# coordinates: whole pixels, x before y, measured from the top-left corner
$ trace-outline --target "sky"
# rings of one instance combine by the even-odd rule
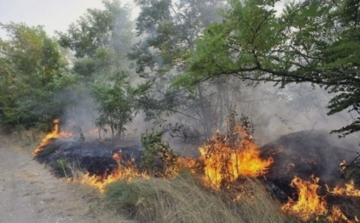
[[[56,30],[59,31],[66,31],[71,23],[75,22],[79,17],[85,13],[87,8],[103,8],[102,0],[0,0],[0,23],[6,24],[10,22],[18,23],[23,22],[30,26],[43,25],[48,35],[53,36]],[[0,29],[0,38],[6,38],[6,32]],[[133,1],[130,0],[121,0],[122,4]]]
[[[78,18],[84,14],[88,8],[103,8],[102,0],[0,0],[0,23],[6,24],[10,22],[20,23],[21,22],[31,26],[43,25],[48,35],[54,36],[55,31],[59,31],[66,32],[70,24],[76,22]],[[133,6],[133,0],[119,0],[123,4],[129,4]],[[133,9],[132,19],[135,19],[140,9]],[[0,28],[0,38],[6,38],[6,32]],[[282,2],[277,2],[276,8],[280,12],[283,4]]]

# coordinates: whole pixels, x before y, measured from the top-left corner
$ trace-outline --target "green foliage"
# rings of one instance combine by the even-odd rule
[[[130,9],[121,6],[119,1],[116,0],[112,1],[104,1],[105,10],[95,9],[88,9],[86,14],[83,16],[75,23],[70,26],[67,33],[58,32],[59,44],[64,47],[75,51],[75,55],[76,59],[73,70],[79,74],[88,77],[95,74],[114,72],[118,69],[126,65],[126,54],[130,48],[133,35],[132,28],[134,27],[130,21]]]
[[[66,64],[64,60],[61,56],[59,46],[54,40],[47,36],[42,27],[29,27],[24,24],[20,24],[11,23],[9,24],[0,26],[8,32],[9,40],[0,40],[0,119],[1,123],[9,126],[22,125],[26,127],[35,126],[47,129],[53,118],[60,115],[64,104],[63,100],[55,100],[55,95],[74,81],[74,77],[69,74],[65,68]]]
[[[129,216],[133,216],[135,213],[136,207],[135,203],[136,204],[138,200],[138,196],[134,192],[132,189],[131,184],[128,184],[125,180],[121,180],[109,185],[107,191],[106,196],[114,207],[115,207],[119,210],[125,211],[131,215]]]
[[[103,128],[106,126],[110,126],[113,137],[121,138],[121,133],[125,131],[125,125],[131,122],[133,118],[134,112],[136,112],[136,104],[137,98],[145,94],[147,90],[147,84],[141,85],[136,88],[131,86],[127,79],[128,75],[124,72],[119,72],[112,77],[109,82],[108,76],[103,79],[98,81],[93,84],[93,89],[92,94],[95,100],[98,104],[97,109],[99,113],[99,117],[96,122],[96,125],[101,128]]]
[[[71,49],[77,52],[75,56],[80,58],[85,57],[93,57],[96,55],[99,48],[111,45],[117,53],[123,51],[129,47],[131,43],[132,24],[130,22],[130,8],[122,7],[121,6],[119,1],[104,1],[105,10],[95,9],[88,9],[86,14],[79,19],[77,23],[72,24],[69,28],[68,33],[59,33],[60,38],[59,43],[63,46]]]
[[[145,150],[142,155],[141,159],[142,163],[142,168],[143,168],[150,173],[155,175],[166,176],[170,174],[174,170],[178,156],[173,150],[171,150],[169,145],[167,142],[163,142],[162,139],[164,132],[160,131],[160,132],[154,130],[149,133],[147,132],[141,136],[141,142]]]
[[[224,1],[208,0],[190,0],[172,1],[164,0],[144,1],[140,0],[136,1],[141,9],[136,25],[137,35],[147,37],[134,45],[128,56],[130,60],[134,61],[133,65],[140,77],[145,78],[153,83],[153,88],[150,94],[150,98],[144,102],[143,108],[148,119],[156,119],[163,115],[180,114],[185,118],[190,118],[193,122],[202,127],[201,132],[208,136],[221,123],[213,122],[220,111],[215,111],[220,107],[215,105],[216,101],[213,98],[215,94],[222,95],[218,92],[217,83],[205,84],[200,84],[192,89],[188,88],[173,88],[172,83],[172,79],[182,73],[186,68],[189,55],[195,44],[195,40],[200,36],[202,30],[214,21],[220,21],[220,17],[217,12],[218,8],[223,6]]]
[[[176,81],[177,85],[193,85],[203,81],[227,75],[235,76],[245,79],[259,81],[270,81],[283,86],[288,83],[311,82],[320,86],[337,95],[329,101],[330,115],[345,110],[360,114],[360,85],[359,72],[360,50],[359,7],[359,2],[350,0],[323,1],[317,0],[309,0],[288,4],[281,15],[276,15],[276,11],[271,7],[276,1],[245,1],[244,5],[237,0],[229,0],[230,9],[222,13],[225,22],[213,24],[203,31],[203,36],[197,42],[196,48],[190,56],[188,73]],[[360,130],[360,119],[357,117],[352,124],[335,131],[346,135]]]
[[[96,103],[96,109],[99,115],[94,124],[105,131],[109,127],[113,137],[120,139],[122,133],[126,130],[125,126],[131,122],[138,109],[138,102],[139,98],[143,97],[150,86],[148,83],[138,85],[130,84],[131,74],[131,70],[127,68],[128,62],[126,59],[126,55],[130,48],[133,35],[133,25],[130,19],[130,10],[126,7],[122,7],[119,1],[116,0],[112,1],[103,1],[105,9],[90,9],[75,23],[71,25],[67,33],[58,33],[60,45],[74,51],[76,57],[72,70],[83,79],[81,85],[85,91],[79,94],[91,93]]]
[[[60,159],[56,161],[57,167],[59,169],[63,170],[69,167],[67,166],[69,165],[67,160],[65,159]]]

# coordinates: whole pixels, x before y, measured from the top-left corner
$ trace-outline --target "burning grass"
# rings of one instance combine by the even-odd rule
[[[360,197],[360,190],[356,189],[355,186],[354,181],[350,181],[350,182],[345,184],[345,187],[336,186],[333,190],[328,189],[329,192],[334,194],[337,195],[345,196],[356,197]]]
[[[326,184],[319,185],[320,178],[311,176],[309,181],[296,177],[291,181],[291,186],[296,192],[296,196],[289,195],[289,191],[285,191],[290,198],[282,207],[265,192],[259,182],[253,179],[267,175],[274,162],[274,158],[263,158],[261,150],[245,127],[236,126],[225,134],[218,132],[199,149],[201,154],[200,159],[186,158],[178,158],[173,166],[170,166],[172,179],[167,179],[167,174],[154,179],[148,175],[148,171],[139,169],[140,165],[117,149],[110,146],[105,153],[101,152],[98,157],[93,157],[91,164],[92,172],[86,169],[84,174],[72,174],[71,181],[89,185],[97,189],[101,193],[106,193],[107,197],[117,209],[124,210],[133,217],[141,222],[268,222],[291,222],[282,213],[293,216],[301,221],[322,220],[326,222],[343,222],[350,223],[359,222],[356,212],[356,204],[359,200],[351,200],[351,205],[347,206],[328,201],[328,197],[334,197],[344,203],[344,198],[360,198],[360,192],[354,183],[349,183],[342,187],[338,186],[333,189],[327,188],[325,194],[319,195],[320,188],[324,190]],[[59,120],[54,120],[54,130],[43,139],[41,143],[34,151],[34,156],[54,156],[60,152],[54,147],[56,143],[50,144],[54,139],[71,136],[71,134],[59,132]],[[98,151],[96,145],[81,143],[80,152],[85,145],[86,151]],[[55,162],[64,169],[67,163],[66,159]],[[189,173],[184,176],[176,175],[184,169],[190,169]],[[286,173],[288,174],[298,166],[293,164]],[[63,151],[73,151],[71,145]],[[127,152],[133,150],[129,147]],[[75,143],[75,149],[79,146]],[[153,154],[156,160],[157,154]],[[102,167],[101,172],[97,168]]]
[[[229,188],[240,176],[257,177],[265,174],[273,162],[273,158],[263,159],[261,157],[261,152],[258,145],[253,141],[251,136],[243,129],[237,125],[235,134],[239,137],[239,141],[233,145],[229,144],[227,136],[219,132],[218,132],[204,145],[200,148],[201,156],[199,160],[203,165],[204,177],[204,181],[210,186],[217,189],[221,187]]]
[[[59,124],[60,120],[59,119],[55,119],[54,122],[54,127],[52,131],[43,138],[40,144],[33,152],[33,156],[37,156],[38,155],[43,151],[44,147],[48,145],[49,143],[55,139],[62,138],[67,138],[72,136],[72,133],[70,133],[59,131]]]
[[[303,180],[296,176],[291,183],[291,186],[296,188],[298,193],[298,200],[296,201],[289,199],[288,203],[282,206],[282,210],[287,213],[292,214],[296,216],[305,221],[310,219],[314,219],[316,216],[325,215],[327,214],[327,204],[324,197],[318,195],[318,190],[320,186],[318,185],[319,179],[313,176],[311,177],[311,181],[307,181]]]
[[[146,174],[142,173],[131,163],[129,163],[129,164],[125,166],[119,165],[119,167],[115,169],[114,169],[108,174],[101,176],[97,175],[93,175],[88,172],[84,175],[82,175],[79,177],[71,180],[79,182],[83,184],[89,185],[99,190],[100,193],[105,193],[108,185],[114,182],[116,182],[120,180],[124,180],[128,182],[130,182],[135,179],[146,179],[150,177]]]
[[[316,219],[316,220],[323,219],[323,222],[330,222],[335,223],[342,222],[349,223],[360,222],[357,217],[353,210],[359,200],[353,201],[348,204],[346,208],[342,208],[338,205],[330,205],[327,200],[327,196],[318,194],[321,188],[319,183],[320,179],[312,175],[311,180],[307,181],[300,178],[296,176],[291,183],[292,187],[296,188],[298,197],[297,200],[290,199],[281,209],[286,213],[294,216],[305,222]],[[360,191],[355,189],[353,183],[348,183],[350,184],[346,184],[346,188],[344,188],[337,186],[332,190],[325,184],[327,192],[336,195],[340,195],[342,199],[345,196],[356,197]],[[350,211],[352,217],[353,218],[348,217]],[[347,213],[344,213],[342,209],[345,209]],[[341,205],[342,207],[345,205]]]

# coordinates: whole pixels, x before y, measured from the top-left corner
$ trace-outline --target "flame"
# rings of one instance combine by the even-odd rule
[[[326,218],[330,222],[338,222],[353,223],[353,221],[350,221],[344,214],[341,210],[339,206],[335,205],[332,208],[332,215]],[[358,222],[356,218],[355,221],[356,222]]]
[[[320,187],[318,184],[320,179],[311,175],[311,181],[307,181],[303,180],[296,176],[292,181],[290,185],[297,189],[298,196],[298,200],[296,201],[289,199],[288,203],[282,206],[282,210],[287,213],[299,217],[302,221],[307,221],[321,215],[330,215],[325,219],[329,222],[343,222],[350,223],[359,222],[357,217],[352,221],[343,213],[339,206],[335,205],[331,207],[331,214],[329,214],[330,206],[329,209],[325,197],[326,196],[321,196],[317,193]],[[353,196],[357,197],[360,195],[360,191],[355,189],[354,182],[349,182],[351,183],[346,184],[344,188],[337,186],[331,191],[326,184],[327,191],[330,193],[342,196]]]
[[[116,169],[115,169],[109,174],[102,176],[96,175],[92,175],[88,172],[79,180],[82,184],[86,184],[91,186],[99,190],[100,193],[105,193],[108,185],[114,182],[121,180],[131,181],[135,178],[141,178],[145,179],[149,178],[149,176],[145,174],[140,173],[136,168],[132,166],[122,168],[120,167]]]
[[[266,174],[269,168],[273,162],[273,158],[263,159],[259,147],[247,133],[241,127],[237,126],[236,133],[238,141],[229,143],[232,139],[227,138],[233,136],[228,136],[218,132],[206,143],[199,148],[201,155],[199,159],[187,158],[178,158],[176,168],[172,171],[173,175],[168,175],[165,177],[174,177],[181,169],[185,168],[189,169],[193,174],[202,173],[205,185],[211,187],[216,190],[226,188],[232,190],[236,187],[236,192],[235,196],[230,196],[233,201],[244,200],[246,196],[251,190],[240,183],[239,176],[256,177]],[[360,222],[357,216],[353,216],[339,206],[328,206],[324,196],[317,195],[320,187],[318,178],[312,175],[310,181],[303,180],[296,176],[292,181],[290,185],[297,190],[298,198],[297,200],[290,199],[281,209],[288,214],[294,215],[304,221],[310,220],[322,215],[328,215],[326,220],[330,222],[345,222],[347,223]],[[133,160],[126,162],[121,158],[121,150],[111,156],[117,162],[118,167],[108,171],[103,175],[92,174],[88,172],[82,175],[68,180],[78,182],[89,185],[97,189],[101,193],[105,193],[108,185],[114,182],[121,180],[131,181],[136,178],[147,179],[150,177],[146,172],[141,172],[136,166]],[[54,129],[43,138],[39,146],[34,150],[33,155],[36,156],[50,143],[55,139],[63,137],[71,137],[73,134],[59,131],[59,119],[54,119]],[[327,187],[328,192],[335,195],[351,197],[360,197],[360,190],[355,188],[355,183],[352,181],[343,187],[337,186],[331,190]],[[287,172],[296,166],[292,163],[287,163]],[[314,160],[306,160],[310,164],[315,164]],[[91,133],[98,131],[92,129]],[[237,184],[233,184],[236,180]]]
[[[112,156],[113,159],[119,164],[121,162],[121,158],[120,154],[118,154],[122,152],[121,151],[120,149],[119,153],[114,153]]]
[[[257,177],[266,173],[269,167],[273,162],[273,158],[265,159],[260,158],[261,153],[257,144],[250,137],[246,137],[246,133],[239,127],[237,129],[237,133],[242,139],[236,148],[227,145],[226,137],[218,131],[208,143],[199,148],[201,155],[199,159],[203,164],[203,168],[205,176],[204,179],[207,184],[213,188],[218,189],[222,186],[229,188],[232,182],[236,181],[239,176]]]
[[[195,174],[198,167],[198,164],[196,160],[190,157],[178,157],[177,161],[176,162],[178,166],[178,171],[183,170],[181,169],[186,169],[190,171],[191,173]]]
[[[288,203],[287,203],[281,207],[284,212],[298,216],[302,220],[306,221],[316,216],[323,215],[327,214],[327,204],[324,197],[318,195],[317,192],[320,186],[318,186],[319,178],[312,176],[312,182],[303,180],[296,176],[292,181],[290,185],[296,188],[298,193],[298,200],[296,201],[289,199]]]
[[[54,127],[52,131],[43,138],[40,144],[33,152],[33,156],[37,156],[43,149],[46,145],[47,145],[54,139],[60,138],[63,137],[67,138],[72,136],[72,133],[62,132],[64,131],[59,132],[59,124],[60,120],[58,119],[56,119],[52,122],[54,123]]]
[[[103,175],[95,175],[88,172],[84,175],[78,179],[73,180],[81,183],[89,185],[99,190],[100,193],[105,193],[108,185],[114,182],[121,180],[131,181],[135,178],[149,179],[148,175],[139,171],[135,164],[133,160],[129,161],[124,164],[121,164],[121,150],[118,152],[113,154],[112,158],[118,163],[118,168],[113,169],[111,172]]]
[[[345,184],[345,188],[338,186],[335,187],[332,191],[328,189],[328,192],[332,193],[332,194],[344,196],[356,197],[360,197],[360,190],[356,189],[353,181],[352,181],[349,183]]]

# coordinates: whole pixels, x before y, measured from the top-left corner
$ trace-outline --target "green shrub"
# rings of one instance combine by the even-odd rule
[[[173,150],[171,150],[169,145],[167,142],[163,142],[162,139],[164,132],[160,131],[160,133],[154,130],[149,133],[147,132],[141,136],[141,142],[145,149],[142,155],[141,160],[141,165],[143,169],[156,176],[167,176],[172,175],[175,170],[176,163],[178,156]]]

